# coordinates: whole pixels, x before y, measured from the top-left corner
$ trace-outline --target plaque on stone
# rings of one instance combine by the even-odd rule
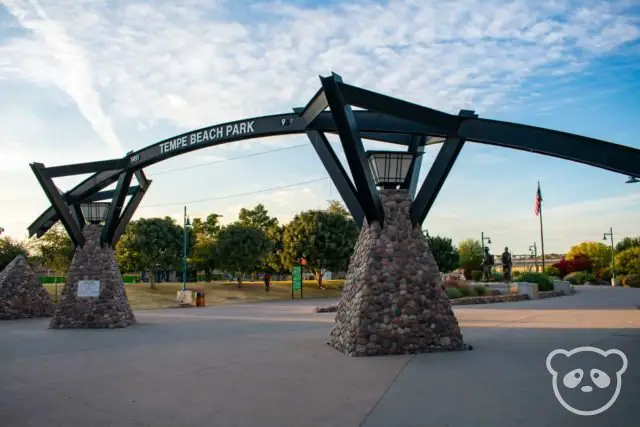
[[[100,280],[78,280],[77,297],[99,297],[100,293]]]

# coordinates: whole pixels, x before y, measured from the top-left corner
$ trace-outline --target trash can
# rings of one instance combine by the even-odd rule
[[[197,307],[201,307],[205,306],[205,295],[203,291],[198,291],[196,294],[196,305]]]

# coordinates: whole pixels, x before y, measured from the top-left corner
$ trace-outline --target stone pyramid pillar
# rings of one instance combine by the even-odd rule
[[[62,291],[61,298],[50,324],[50,328],[120,328],[129,326],[135,322],[135,318],[129,304],[121,274],[112,247],[101,247],[100,240],[101,226],[94,224],[87,224],[82,231],[86,240],[83,248],[77,247],[67,277],[66,284]]]
[[[11,261],[0,274],[0,320],[4,320],[41,317],[49,317],[53,315],[54,309],[54,304],[50,296],[40,282],[38,277],[33,270],[24,256],[19,255]]]
[[[461,350],[466,349],[458,323],[443,285],[440,273],[425,237],[419,228],[413,228],[409,215],[411,198],[407,190],[381,190],[380,195],[384,210],[384,229],[377,223],[363,225],[347,272],[345,288],[337,310],[335,323],[331,329],[329,345],[348,355],[359,356],[416,353],[443,350]]]

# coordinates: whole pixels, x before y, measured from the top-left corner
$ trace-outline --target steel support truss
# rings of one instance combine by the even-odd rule
[[[76,245],[82,245],[84,220],[80,207],[82,203],[103,200],[112,200],[101,238],[104,244],[115,246],[151,183],[143,174],[143,168],[181,154],[239,140],[280,135],[306,134],[352,215],[358,223],[377,221],[383,222],[383,214],[364,151],[363,139],[377,140],[402,146],[415,155],[403,187],[408,189],[414,200],[411,210],[411,219],[416,226],[424,221],[447,177],[465,142],[469,141],[527,151],[569,160],[601,168],[628,176],[640,176],[640,150],[635,148],[568,133],[514,123],[479,118],[471,111],[463,110],[457,116],[347,84],[336,74],[320,78],[321,87],[304,108],[295,108],[294,112],[252,118],[214,125],[169,138],[117,159],[51,167],[32,162],[31,167],[51,204],[28,228],[30,235],[41,236],[58,221],[62,223]],[[423,184],[418,187],[421,161],[425,146],[443,144]],[[64,194],[52,183],[54,177],[94,173]],[[326,137],[327,133],[338,134],[353,180],[349,177]],[[134,174],[138,183],[135,187],[130,184]],[[105,190],[109,185],[117,183],[115,190]],[[365,109],[354,111],[352,107]]]

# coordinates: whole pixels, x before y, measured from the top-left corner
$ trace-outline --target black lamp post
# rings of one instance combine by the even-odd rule
[[[613,232],[612,227],[610,227],[610,231],[607,233],[603,233],[603,240],[606,241],[608,236],[609,238],[610,236],[611,252],[611,256],[612,274],[612,278],[611,280],[612,286],[616,286],[615,267],[615,251],[613,237]]]
[[[93,202],[79,205],[85,219],[89,223],[96,224],[100,224],[105,220],[108,210],[111,204],[107,202]]]
[[[375,185],[384,189],[390,189],[405,188],[406,179],[415,156],[413,153],[396,151],[391,151],[369,150],[366,153],[372,173]]]
[[[485,237],[484,232],[481,232],[481,245],[484,252],[485,244],[485,240],[489,246],[492,243],[490,237],[488,236]]]

